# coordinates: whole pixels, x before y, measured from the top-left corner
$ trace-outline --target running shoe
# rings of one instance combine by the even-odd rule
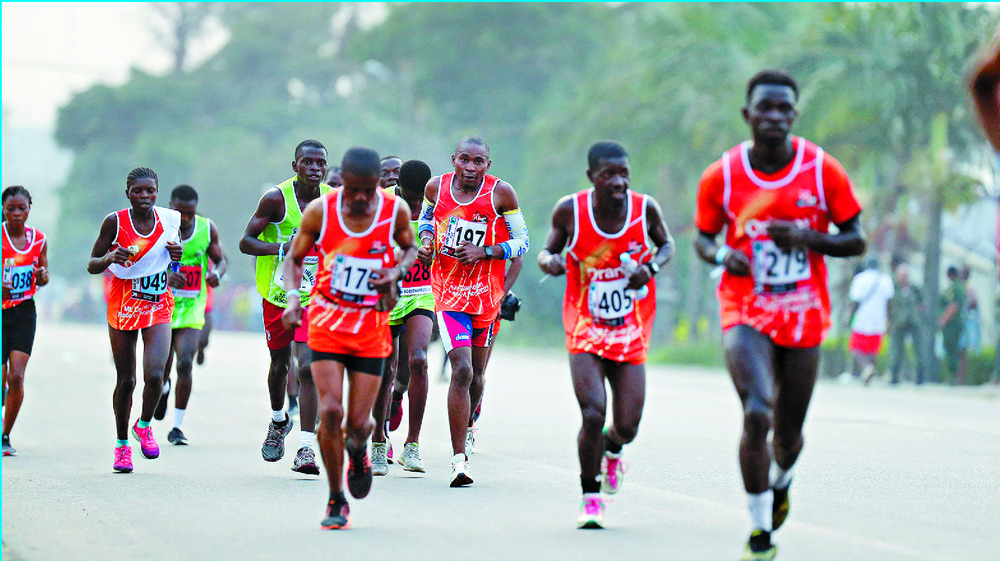
[[[204,353],[204,349],[203,347],[199,347],[199,348],[196,355],[196,364],[200,366],[204,364],[205,357]]]
[[[772,532],[777,530],[784,522],[787,517],[790,508],[789,491],[790,484],[783,489],[773,488]]]
[[[601,468],[602,476],[601,489],[604,493],[611,494],[615,494],[619,492],[623,481],[623,477],[627,470],[627,466],[621,458],[622,454],[615,454],[606,450],[602,459]]]
[[[466,440],[465,445],[466,455],[472,455],[475,450],[475,434],[478,429],[474,427],[468,427],[467,430]]]
[[[473,483],[470,473],[467,456],[462,454],[455,454],[452,459],[452,477],[450,487],[462,487]]]
[[[298,451],[294,460],[291,470],[300,473],[312,475],[319,475],[319,469],[316,463],[314,450],[308,447],[301,447]]]
[[[164,381],[164,387],[155,409],[154,412],[154,419],[159,420],[164,420],[168,404],[171,385],[169,379]]]
[[[473,415],[472,420],[473,420],[473,424],[477,423],[479,418],[481,414],[482,403],[481,401],[479,405],[478,405],[476,410]]]
[[[775,559],[777,551],[777,547],[770,542],[770,532],[758,529],[753,531],[746,546],[740,561],[770,561]]]
[[[398,401],[393,397],[390,403],[389,430],[393,431],[397,430],[403,417],[402,396]]]
[[[326,530],[337,529],[349,529],[351,524],[349,507],[347,503],[338,504],[333,502],[329,502],[327,507],[326,516],[321,523],[321,528]]]
[[[159,448],[153,435],[152,427],[148,426],[144,429],[138,427],[138,419],[133,426],[131,432],[133,436],[140,444],[140,451],[142,456],[147,459],[156,459],[159,455]]]
[[[404,444],[404,451],[398,459],[397,462],[403,466],[404,471],[425,473],[424,465],[419,454],[418,443],[414,442]]]
[[[168,434],[167,441],[175,445],[187,445],[188,443],[186,437],[180,428],[174,426]]]
[[[392,462],[394,458],[394,453],[391,441],[387,435],[386,437],[386,443],[388,446],[386,457],[388,462]]]
[[[604,501],[599,493],[587,493],[583,495],[580,510],[580,514],[577,521],[577,527],[581,529],[601,529],[604,527],[603,518],[605,507]]]
[[[115,447],[115,459],[113,469],[115,472],[124,473],[129,473],[133,471],[133,466],[131,454],[131,447],[126,445]]]
[[[2,435],[2,454],[4,457],[13,456],[17,456],[16,450],[11,446],[10,441],[9,435]]]
[[[279,425],[272,420],[269,425],[268,432],[261,450],[262,456],[265,461],[274,462],[278,461],[284,456],[284,439],[290,432],[293,426],[293,422],[291,418],[286,415],[286,421],[284,425]]]
[[[366,449],[363,448],[360,454],[354,455],[348,452],[349,460],[347,475],[348,490],[354,498],[363,499],[370,491],[372,483],[372,466]]]
[[[389,473],[387,454],[388,448],[387,442],[374,442],[373,440],[371,447],[371,467],[373,475],[379,476],[383,476]]]

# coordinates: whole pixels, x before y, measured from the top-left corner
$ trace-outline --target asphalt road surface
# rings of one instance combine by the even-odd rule
[[[475,483],[467,488],[451,489],[444,385],[433,372],[421,444],[427,474],[410,474],[393,465],[388,476],[376,478],[369,498],[351,501],[353,528],[347,531],[320,531],[328,491],[325,477],[305,476],[289,471],[298,441],[297,427],[286,440],[286,457],[276,464],[262,461],[260,450],[270,416],[266,390],[267,354],[262,334],[214,333],[205,366],[195,368],[194,390],[184,427],[191,445],[177,448],[165,442],[172,415],[153,425],[162,450],[159,460],[144,460],[133,442],[135,473],[112,474],[114,435],[111,397],[115,380],[106,329],[95,326],[41,324],[28,370],[25,402],[11,438],[19,456],[2,460],[3,559],[738,559],[750,528],[737,463],[741,410],[728,378],[721,370],[649,367],[646,408],[637,440],[624,449],[629,468],[623,489],[607,507],[605,531],[576,530],[580,491],[575,443],[580,417],[572,392],[566,355],[558,349],[528,350],[504,347],[502,340],[488,372],[483,414],[471,468]],[[789,520],[775,536],[780,559],[1000,559],[1000,392],[996,388],[868,387],[822,382],[817,388],[805,429],[806,447],[796,469]],[[393,435],[398,451],[405,436],[405,422]],[[132,419],[138,415],[140,392],[136,391]]]

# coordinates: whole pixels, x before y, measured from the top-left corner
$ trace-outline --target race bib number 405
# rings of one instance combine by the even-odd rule
[[[368,259],[342,255],[337,255],[332,270],[330,292],[344,301],[364,306],[374,306],[378,299],[378,294],[370,282],[378,276],[373,277],[373,272],[382,268],[382,259]]]
[[[3,282],[9,286],[11,300],[16,300],[23,299],[25,294],[31,289],[33,280],[34,266],[31,265],[4,267],[3,272]]]
[[[485,241],[487,229],[487,224],[483,222],[473,222],[452,215],[449,221],[442,246],[441,252],[446,255],[454,257],[459,246],[465,243],[469,243],[481,247],[485,247]]]
[[[632,291],[626,289],[628,281],[627,277],[610,281],[597,281],[591,282],[588,292],[588,305],[590,314],[598,325],[613,327],[624,325],[629,315],[633,312],[635,305]]]
[[[805,247],[796,247],[787,252],[778,248],[771,239],[755,240],[752,245],[753,255],[753,276],[757,290],[767,292],[782,291],[793,288],[800,282],[811,278],[811,270],[808,251]]]
[[[168,271],[165,270],[160,273],[155,274],[133,279],[131,297],[134,299],[150,302],[159,302],[161,296],[166,292],[168,285]]]

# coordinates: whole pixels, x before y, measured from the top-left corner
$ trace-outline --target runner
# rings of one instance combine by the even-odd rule
[[[288,329],[303,322],[297,289],[302,275],[304,260],[315,244],[319,246],[321,262],[308,320],[309,344],[313,354],[312,368],[320,402],[319,446],[331,488],[326,515],[320,526],[325,529],[345,529],[351,527],[350,510],[342,489],[342,474],[345,449],[350,461],[347,476],[348,489],[355,498],[364,498],[371,488],[372,474],[366,443],[374,427],[371,413],[380,382],[384,359],[390,354],[391,346],[388,318],[397,296],[396,284],[403,270],[408,270],[415,260],[414,234],[409,223],[409,214],[401,200],[378,189],[379,158],[374,151],[364,148],[350,148],[341,160],[344,187],[310,204],[305,211],[299,236],[295,239],[283,273],[289,300],[281,319]],[[350,384],[345,412],[343,386],[345,370]],[[404,254],[397,263],[392,246],[393,240]]]
[[[568,275],[563,307],[563,320],[573,382],[583,419],[578,441],[583,496],[578,528],[603,528],[605,505],[599,491],[614,495],[621,487],[626,464],[621,460],[623,445],[635,439],[645,400],[645,364],[656,307],[656,283],[651,280],[672,256],[675,246],[655,199],[630,190],[630,163],[626,151],[617,142],[597,142],[589,148],[587,176],[594,187],[563,198],[555,206],[546,247],[538,255],[538,265],[548,276]],[[607,395],[605,379],[611,388],[613,421],[606,429]]]
[[[170,388],[170,373],[174,355],[177,355],[177,375],[178,383],[176,392],[173,425],[167,437],[168,442],[177,445],[185,445],[189,443],[181,428],[192,389],[192,371],[195,356],[197,352],[202,328],[205,323],[208,287],[217,287],[227,268],[227,262],[220,243],[217,229],[212,221],[197,214],[198,194],[190,185],[180,185],[171,192],[170,208],[179,212],[181,217],[179,232],[183,248],[179,271],[171,273],[169,281],[175,300],[172,322],[172,343],[165,370],[163,388],[160,399],[154,414],[155,419],[162,420],[165,416]],[[215,267],[208,267],[210,261]]]
[[[331,166],[328,170],[325,176],[324,183],[328,184],[331,188],[335,188],[342,187],[343,183],[340,175],[341,169],[339,166]]]
[[[793,466],[804,444],[801,431],[817,375],[819,346],[830,326],[830,307],[824,256],[845,257],[863,254],[866,246],[859,218],[861,210],[846,172],[839,163],[814,144],[789,132],[797,114],[798,85],[785,71],[763,71],[749,80],[742,114],[754,138],[735,146],[705,170],[699,185],[695,223],[700,232],[694,246],[702,260],[725,267],[717,290],[727,365],[744,410],[743,435],[738,451],[752,524],[752,532],[743,559],[773,559],[777,552],[769,536],[783,523],[789,508],[788,492]],[[725,228],[725,243],[719,245],[714,239]],[[828,234],[829,223],[835,223],[840,233]],[[773,429],[772,443],[768,444],[768,433]],[[768,449],[773,443],[773,463]]]
[[[174,297],[168,286],[168,267],[176,268],[183,254],[179,239],[180,216],[177,211],[155,206],[158,190],[158,177],[150,168],[138,167],[128,174],[125,193],[132,206],[110,214],[104,219],[88,264],[88,272],[98,275],[109,269],[113,275],[107,315],[111,347],[117,374],[117,381],[113,400],[117,434],[114,468],[117,472],[132,472],[133,465],[127,439],[133,392],[136,384],[136,343],[141,331],[143,342],[143,391],[140,417],[131,428],[132,436],[139,441],[142,456],[148,459],[158,458],[159,450],[150,425],[161,392],[164,371],[171,345],[171,322],[174,306]]]
[[[16,451],[10,444],[10,433],[23,403],[25,370],[33,348],[37,315],[33,296],[38,287],[46,285],[49,281],[46,236],[40,230],[26,225],[31,207],[31,194],[22,186],[11,186],[4,189],[2,195],[3,214],[4,218],[2,248],[3,265],[2,276],[3,397],[4,410],[2,440],[2,456],[16,456]]]
[[[497,177],[486,174],[491,164],[489,147],[481,137],[467,136],[460,140],[452,157],[455,171],[431,178],[427,184],[418,227],[421,240],[419,258],[425,266],[431,265],[433,291],[439,326],[452,369],[448,400],[449,421],[453,451],[451,487],[459,487],[473,483],[465,447],[471,413],[478,407],[484,387],[484,372],[495,323],[504,294],[505,260],[524,255],[529,246],[528,233],[513,187]]]
[[[263,298],[263,314],[267,343],[271,358],[268,379],[272,417],[261,452],[265,461],[276,462],[284,456],[284,438],[290,433],[293,423],[285,408],[286,378],[290,367],[293,341],[306,344],[307,330],[303,327],[291,331],[282,324],[281,315],[286,305],[282,264],[302,220],[302,212],[309,203],[332,189],[321,182],[327,168],[327,149],[317,140],[305,140],[297,146],[292,167],[296,175],[266,192],[261,198],[254,214],[249,221],[240,243],[240,252],[256,256],[256,288]],[[318,475],[319,469],[315,462],[316,393],[310,369],[310,355],[307,344],[296,345],[297,373],[300,384],[300,405],[301,413],[300,446],[292,467],[295,472]],[[318,255],[315,249],[306,259],[306,269],[300,289],[300,303],[306,310],[315,277]]]

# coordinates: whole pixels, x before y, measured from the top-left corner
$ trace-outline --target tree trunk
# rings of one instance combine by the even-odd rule
[[[942,229],[943,196],[940,188],[932,191],[929,207],[930,212],[925,253],[924,272],[924,301],[925,315],[923,339],[926,343],[923,348],[926,373],[929,381],[936,382],[940,380],[940,365],[936,355],[934,342],[937,332],[937,321],[940,313],[939,298],[940,289],[939,285],[941,252]]]

